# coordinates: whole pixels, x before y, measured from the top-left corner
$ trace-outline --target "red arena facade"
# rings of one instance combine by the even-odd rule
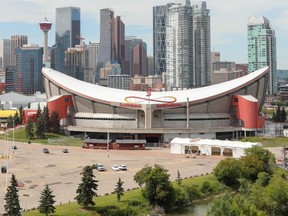
[[[260,115],[262,106],[264,102],[269,68],[265,67],[247,75],[230,81],[210,86],[192,89],[173,91],[150,92],[123,90],[105,87],[81,81],[49,68],[43,68],[44,86],[48,100],[47,104],[50,113],[58,111],[62,126],[71,135],[82,134],[91,139],[120,139],[145,140],[149,143],[169,143],[174,137],[217,139],[236,139],[246,136],[253,136],[264,128],[264,116]]]

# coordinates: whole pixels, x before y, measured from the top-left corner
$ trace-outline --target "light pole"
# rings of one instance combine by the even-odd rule
[[[15,125],[14,121],[15,121],[13,118],[13,140],[12,144],[14,147],[14,135],[15,131],[14,133],[15,129],[15,127],[14,129]]]
[[[4,156],[4,160],[6,161],[5,166],[5,188],[7,191],[8,185],[8,155],[9,157],[8,148],[8,135],[6,129],[7,131],[7,122],[4,127],[4,138],[6,134],[6,141],[5,139],[6,145],[6,154]]]
[[[107,156],[109,159],[109,141],[110,137],[109,132],[107,129]]]

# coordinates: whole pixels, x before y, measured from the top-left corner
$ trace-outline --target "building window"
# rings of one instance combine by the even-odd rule
[[[234,102],[237,103],[238,103],[238,98],[234,98]]]
[[[69,98],[65,98],[64,100],[66,103],[70,101]]]

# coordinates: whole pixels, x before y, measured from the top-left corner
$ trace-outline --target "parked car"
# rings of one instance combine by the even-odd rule
[[[63,150],[62,148],[62,153],[69,153],[68,149],[64,148]]]
[[[118,165],[119,169],[125,171],[127,170],[127,166],[125,165]]]
[[[12,148],[13,150],[17,150],[17,146],[15,145],[13,145]]]
[[[116,171],[120,171],[121,170],[119,166],[120,165],[113,165],[111,166],[112,170]]]
[[[96,164],[96,169],[99,171],[106,171],[106,169],[104,165],[99,163]]]
[[[50,151],[46,148],[44,148],[43,151],[43,153],[48,154],[49,152]]]

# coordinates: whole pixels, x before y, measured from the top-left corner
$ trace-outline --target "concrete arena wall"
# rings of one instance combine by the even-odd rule
[[[218,132],[223,131],[231,125],[231,119],[229,118],[233,111],[231,104],[231,99],[233,95],[251,95],[259,100],[258,107],[259,109],[262,105],[265,91],[265,87],[267,80],[267,75],[263,74],[263,76],[254,80],[248,84],[244,84],[233,91],[231,90],[220,95],[205,99],[189,102],[189,118],[194,115],[199,117],[199,121],[197,120],[189,121],[189,128],[187,128],[187,123],[185,119],[187,118],[187,104],[184,102],[179,104],[175,103],[176,106],[166,106],[166,103],[161,106],[157,106],[157,104],[136,104],[137,106],[125,106],[121,106],[122,102],[113,102],[95,99],[92,100],[85,98],[85,95],[76,95],[73,93],[69,92],[69,89],[63,90],[64,86],[57,86],[57,81],[52,81],[56,83],[55,85],[44,76],[46,93],[48,98],[62,94],[71,94],[75,111],[72,115],[82,112],[104,114],[111,114],[111,115],[127,113],[135,115],[136,121],[132,121],[128,122],[111,120],[100,120],[74,119],[72,126],[79,128],[81,130],[87,128],[103,128],[110,127],[120,131],[123,129],[127,130],[136,129],[145,129],[140,132],[146,134],[146,130],[152,132],[153,129],[163,129],[163,135],[168,131],[174,137],[179,135],[179,133],[173,133],[173,129],[180,131],[179,129],[205,129],[213,128],[210,133],[205,134],[205,138],[216,138],[215,127]],[[228,119],[201,120],[199,116],[203,114],[224,114],[228,116]],[[180,120],[175,120],[165,121],[165,116],[168,116],[169,114],[171,118],[180,118]],[[191,134],[191,136],[196,138],[203,134],[197,133],[199,134]],[[189,135],[186,131],[185,136]],[[188,94],[186,98],[190,98]],[[193,99],[193,95],[191,95],[191,99]]]

